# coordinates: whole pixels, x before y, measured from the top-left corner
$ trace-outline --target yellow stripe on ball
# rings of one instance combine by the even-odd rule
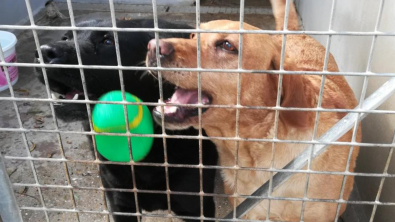
[[[154,134],[153,123],[150,110],[145,105],[135,104],[130,104],[126,105],[126,111],[124,104],[96,104],[93,109],[92,116],[93,129],[97,132],[126,133],[126,128],[130,129],[130,132],[137,135],[129,138],[125,135],[121,136],[94,135],[98,151],[106,160],[121,162],[129,162],[132,153],[133,161],[141,161],[148,155],[153,143],[153,137],[140,137],[139,134]],[[120,102],[124,101],[141,103],[141,100],[127,92],[113,91],[105,94],[99,98],[99,101],[112,101]],[[125,120],[125,112],[127,112],[127,123]]]
[[[129,118],[129,130],[135,129],[135,128],[139,126],[142,121],[143,117],[143,106],[141,105],[134,105],[132,106],[137,106],[137,113],[133,119],[131,121]],[[125,125],[120,125],[116,126],[112,125],[112,126],[103,127],[103,126],[99,128],[95,123],[95,121],[93,121],[93,128],[95,132],[121,132],[126,130]],[[136,102],[142,102],[139,98],[132,95],[131,95],[135,101]],[[111,105],[113,104],[101,104],[102,106]],[[129,113],[128,112],[128,117],[131,117]]]
[[[129,123],[129,129],[133,129],[137,127],[141,123],[143,116],[143,109],[142,105],[138,105],[138,112],[136,116],[132,121],[132,122]],[[138,98],[132,95],[132,96],[137,102],[141,102],[142,101]]]

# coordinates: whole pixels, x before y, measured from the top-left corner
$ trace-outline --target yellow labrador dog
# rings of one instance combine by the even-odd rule
[[[241,73],[241,87],[240,104],[244,106],[258,106],[275,107],[277,94],[281,93],[281,107],[316,108],[322,79],[320,75],[283,75],[281,92],[277,90],[279,75],[259,73]],[[270,168],[273,160],[274,168],[281,169],[306,148],[307,144],[287,143],[276,143],[273,154],[272,143],[241,141],[237,152],[235,142],[228,140],[214,140],[220,156],[220,164],[224,166],[234,166],[236,154],[239,167],[251,167]],[[242,68],[246,70],[279,70],[282,36],[259,34],[243,34]],[[238,69],[239,34],[213,33],[201,33],[201,67],[213,69]],[[302,35],[287,35],[284,70],[307,71],[322,71],[325,54],[325,48],[310,36]],[[237,104],[237,90],[238,78],[237,73],[203,72],[201,76],[201,104],[232,105]],[[190,39],[164,39],[159,42],[161,66],[166,67],[197,68],[197,44],[196,37],[193,33]],[[277,133],[278,140],[312,140],[316,112],[300,111],[280,111]],[[241,109],[239,119],[239,137],[244,138],[274,138],[275,111],[260,109]],[[353,186],[353,177],[347,177],[343,196],[340,196],[343,175],[311,174],[308,188],[307,197],[314,199],[348,199]],[[202,126],[208,135],[214,137],[234,137],[236,130],[236,109],[228,108],[203,108]],[[345,109],[354,108],[357,104],[356,98],[343,76],[326,76],[322,101],[322,108]],[[176,104],[198,104],[198,80],[196,72],[182,71],[162,71],[164,79],[176,85],[175,94],[166,102]],[[233,170],[227,169],[222,171],[226,193],[249,195],[270,179],[270,174],[264,171],[240,170],[236,181]],[[328,150],[314,160],[311,169],[315,171],[353,171],[359,148],[355,147],[351,157],[350,168],[346,169],[350,146],[330,146]],[[196,109],[186,107],[166,106],[164,112],[166,127],[172,129],[181,129],[191,127],[198,127],[198,118]],[[300,221],[302,201],[272,200],[270,210],[270,219],[282,221]],[[304,212],[304,221],[315,222],[335,221],[337,203],[307,201]],[[272,197],[303,198],[306,184],[306,174],[297,173],[273,192]],[[324,133],[344,116],[345,112],[322,112],[319,117],[317,137]],[[239,22],[224,20],[219,20],[202,24],[200,29],[231,30],[239,30]],[[269,203],[265,199],[247,214],[246,218],[254,220],[265,220]],[[282,29],[285,5],[285,0],[272,1],[273,7],[278,29]],[[156,44],[154,39],[148,46],[149,50],[146,61],[147,66],[156,66],[157,59],[155,53]],[[292,3],[290,12],[288,29],[298,29],[298,23],[295,9]],[[337,72],[338,68],[334,58],[329,56],[328,71]],[[350,131],[338,141],[351,141],[352,132]],[[258,28],[244,23],[244,30],[258,30]],[[157,108],[155,117],[159,120],[161,109]],[[340,209],[340,214],[346,209],[344,203]],[[239,204],[244,200],[240,197],[235,203]],[[360,142],[360,129],[356,138]]]

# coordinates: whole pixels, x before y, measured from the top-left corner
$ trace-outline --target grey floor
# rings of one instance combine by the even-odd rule
[[[20,133],[6,132],[0,132],[0,150],[4,156],[27,156],[28,151],[34,157],[57,158],[61,157],[57,135],[42,133],[26,133],[27,147]],[[17,102],[18,107],[24,129],[55,129],[49,105],[45,103],[33,102]],[[239,19],[237,0],[227,1],[203,1],[201,18],[201,22],[217,19],[228,19],[235,20]],[[19,80],[14,88],[17,97],[38,98],[47,98],[45,88],[34,76],[32,68],[25,68],[19,67]],[[96,187],[100,185],[100,180],[97,165],[91,164],[71,163],[67,165],[72,186]],[[35,161],[34,165],[40,184],[57,185],[68,185],[63,163],[41,161]],[[274,29],[274,21],[268,1],[251,1],[246,6],[245,21],[263,29]],[[85,136],[67,134],[69,135],[60,135],[65,155],[68,159],[93,160],[93,155],[89,148],[88,140]],[[74,195],[77,208],[85,210],[105,210],[105,205],[101,191],[91,190],[75,190]],[[6,160],[7,171],[12,183],[35,183],[30,162],[14,160]],[[71,195],[68,189],[52,188],[41,188],[47,207],[72,209]],[[108,5],[74,4],[75,20],[80,21],[95,18],[105,19],[110,18]],[[182,21],[194,25],[196,17],[193,7],[158,7],[159,13],[159,18],[167,19],[171,21]],[[19,62],[28,63],[33,62],[35,46],[31,30],[25,30],[18,34],[17,54]],[[23,186],[14,186],[15,195],[20,206],[42,207],[37,189]],[[139,6],[121,5],[116,7],[116,18],[138,18],[152,16],[151,6]],[[0,101],[0,127],[19,128],[12,102]],[[353,221],[360,222],[366,221],[363,217],[364,213],[356,206],[352,205],[344,216],[344,221],[349,222]],[[70,24],[69,20],[49,20],[44,16],[44,12],[40,12],[36,17],[36,25],[47,25],[62,26]],[[59,39],[63,32],[55,31],[38,31],[40,45]],[[44,214],[40,211],[22,210],[24,221],[40,222],[45,220]],[[50,221],[77,221],[74,213],[56,212],[49,213]],[[220,218],[230,211],[229,203],[223,198],[216,198],[216,216]],[[102,215],[81,213],[79,221],[106,221],[106,216]],[[83,126],[79,122],[67,123],[59,121],[59,129],[81,131]],[[223,193],[221,178],[217,175],[216,192]],[[65,4],[59,4],[62,13],[68,16]],[[5,91],[0,93],[0,97],[9,96],[9,92]],[[151,218],[144,218],[145,220],[159,220]],[[358,199],[357,191],[353,198]]]

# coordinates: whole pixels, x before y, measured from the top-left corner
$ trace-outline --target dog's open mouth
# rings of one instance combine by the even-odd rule
[[[165,120],[167,122],[182,122],[188,118],[198,116],[198,107],[174,106],[164,106],[163,108]],[[176,88],[174,94],[164,103],[169,104],[198,104],[198,90],[188,90],[180,88]],[[201,102],[203,105],[207,105],[211,103],[211,99],[210,96],[203,92],[201,92]],[[153,112],[154,116],[159,119],[161,118],[161,110],[162,110],[161,106],[156,106]],[[202,113],[206,111],[209,108],[202,108]]]
[[[64,94],[62,94],[52,91],[51,94],[52,99],[59,100],[65,99],[70,100],[85,100],[85,97],[84,92],[80,91],[76,89],[70,89]],[[89,99],[92,100],[96,100],[97,98],[92,94],[88,94]],[[54,105],[62,105],[62,103],[57,103]]]
[[[85,95],[83,91],[72,87],[56,80],[50,78],[47,69],[47,74],[49,86],[51,91],[51,98],[55,100],[60,100],[64,99],[71,100],[86,100]],[[36,68],[35,70],[41,82],[45,85],[44,80],[41,68]],[[94,94],[88,92],[88,96],[90,100],[97,100],[98,96]],[[36,58],[35,57],[35,62],[38,63],[40,59]],[[58,103],[53,103],[56,105],[62,105],[62,103],[56,102]]]

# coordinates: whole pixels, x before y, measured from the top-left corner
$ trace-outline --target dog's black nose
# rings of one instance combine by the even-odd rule
[[[54,63],[58,63],[60,58],[61,58],[64,56],[64,52],[60,47],[47,45],[42,45],[40,48],[41,50],[44,62],[44,63],[48,63],[52,64]],[[37,50],[36,49],[35,56],[37,58],[39,58]]]
[[[172,54],[174,50],[174,48],[172,44],[163,40],[159,40],[159,54],[162,56],[168,56]],[[148,47],[148,54],[151,59],[156,59],[156,41],[157,40],[153,39],[148,43],[147,49]]]

